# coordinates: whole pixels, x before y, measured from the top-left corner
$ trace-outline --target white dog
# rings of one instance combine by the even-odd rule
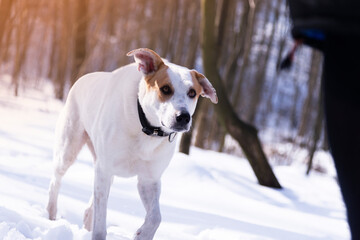
[[[54,155],[55,171],[50,184],[48,205],[47,209],[51,220],[56,219],[57,201],[61,179],[67,170],[74,162],[83,145],[87,144],[95,159],[95,173],[94,190],[90,207],[85,211],[84,220],[84,228],[93,231],[91,239],[106,239],[106,216],[108,195],[113,176],[129,177],[137,175],[138,179],[138,190],[146,212],[145,221],[135,234],[135,239],[151,240],[160,224],[161,218],[159,207],[160,183],[160,177],[172,158],[176,144],[172,141],[176,138],[176,133],[190,130],[191,117],[194,112],[199,95],[210,98],[213,103],[217,103],[216,92],[206,77],[196,71],[163,61],[155,52],[149,49],[141,48],[129,52],[127,56],[134,56],[136,63],[130,64],[111,72],[95,72],[81,77],[71,89],[64,108],[60,116],[56,130],[56,141]]]

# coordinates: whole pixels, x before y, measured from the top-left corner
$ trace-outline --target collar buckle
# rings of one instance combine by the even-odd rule
[[[161,136],[162,133],[161,130],[157,129],[156,127],[153,131],[153,133],[154,135]]]
[[[177,132],[173,132],[169,134],[168,140],[170,143],[173,142],[177,134]]]

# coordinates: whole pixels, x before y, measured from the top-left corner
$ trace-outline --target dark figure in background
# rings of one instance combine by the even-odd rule
[[[347,214],[352,240],[360,240],[360,170],[359,166],[360,160],[360,49],[360,0],[289,0],[290,14],[293,23],[292,34],[296,40],[315,48],[319,49],[324,53],[323,83],[326,126],[330,148],[334,161],[342,194],[347,210]]]

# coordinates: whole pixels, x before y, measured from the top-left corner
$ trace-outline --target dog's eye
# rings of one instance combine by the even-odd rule
[[[161,92],[165,95],[170,95],[172,92],[172,88],[171,90],[170,86],[167,85],[163,86],[161,89],[160,87]]]
[[[196,91],[194,89],[190,89],[187,95],[191,98],[197,97],[196,96]]]

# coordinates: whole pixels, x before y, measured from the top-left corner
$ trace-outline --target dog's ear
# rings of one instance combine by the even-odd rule
[[[201,94],[201,96],[209,98],[214,104],[218,103],[218,98],[216,92],[216,91],[210,82],[204,75],[200,73],[195,70],[192,70],[193,73],[195,77],[201,86],[203,90],[203,91]]]
[[[161,58],[157,53],[150,49],[144,48],[140,48],[131,51],[127,53],[127,56],[134,56],[135,61],[138,65],[138,70],[142,72],[145,75],[151,74],[157,71],[162,64],[164,64]]]

